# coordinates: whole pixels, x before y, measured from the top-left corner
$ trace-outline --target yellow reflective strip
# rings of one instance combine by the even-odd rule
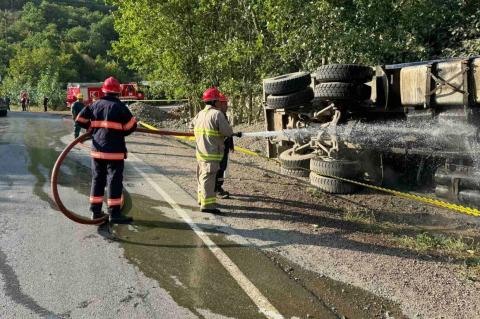
[[[215,197],[211,197],[211,198],[202,199],[200,200],[202,205],[214,204],[216,203],[216,199]]]
[[[196,158],[200,160],[206,160],[219,161],[223,158],[223,154],[205,154],[198,152],[196,154]]]
[[[206,129],[201,128],[197,128],[195,129],[194,130],[194,134],[197,135],[218,136],[222,136],[222,135],[218,130]]]

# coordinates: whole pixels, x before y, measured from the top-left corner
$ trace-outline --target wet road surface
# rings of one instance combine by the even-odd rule
[[[0,118],[0,272],[0,318],[20,317],[25,318],[49,317],[54,318],[263,318],[370,318],[370,307],[387,307],[393,315],[398,308],[358,289],[306,272],[278,257],[263,252],[243,238],[230,239],[235,230],[214,217],[196,212],[196,201],[174,183],[174,176],[165,177],[134,154],[130,154],[125,170],[126,204],[124,211],[135,218],[135,225],[115,227],[112,234],[103,228],[75,224],[56,211],[49,194],[49,177],[55,160],[60,152],[71,139],[69,121],[59,116],[11,112],[9,118]],[[59,188],[62,198],[69,209],[88,216],[89,164],[88,149],[80,147],[74,150],[62,169]]]

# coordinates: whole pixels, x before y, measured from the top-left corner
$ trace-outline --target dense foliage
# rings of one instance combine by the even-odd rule
[[[159,82],[162,89],[172,97],[189,97],[193,102],[201,91],[213,83],[219,83],[222,90],[232,95],[239,104],[249,109],[250,120],[253,108],[251,104],[260,95],[262,78],[298,70],[313,70],[323,63],[361,63],[370,65],[420,60],[447,56],[478,53],[480,48],[480,5],[479,1],[455,0],[218,0],[190,1],[186,0],[113,0],[108,1],[120,9],[114,13],[116,28],[121,38],[114,44],[114,51],[145,77]]]
[[[250,121],[260,114],[261,80],[266,77],[299,70],[313,70],[323,63],[361,63],[370,65],[413,61],[444,57],[479,54],[480,48],[480,2],[476,0],[215,0],[107,0],[107,5],[101,0],[34,0],[26,1],[0,0],[0,75],[3,79],[0,94],[8,94],[15,100],[21,90],[28,90],[34,99],[46,94],[60,102],[64,97],[64,87],[67,82],[99,81],[111,74],[123,80],[146,79],[155,84],[158,91],[172,98],[188,98],[194,106],[199,106],[199,97],[204,89],[213,84],[219,84],[221,89],[231,96],[237,119]],[[126,65],[137,73],[129,72]]]
[[[14,1],[2,0],[0,4],[0,43],[0,75],[2,79],[0,95],[9,95],[12,101],[17,101],[21,90],[29,91],[30,99],[34,104],[42,101],[44,95],[49,96],[53,106],[62,106],[65,99],[65,87],[67,82],[84,82],[101,81],[108,75],[112,74],[129,81],[132,74],[126,74],[126,68],[115,58],[108,54],[112,44],[118,37],[113,25],[113,18],[110,13],[111,7],[107,6],[101,1],[69,0],[57,1]]]

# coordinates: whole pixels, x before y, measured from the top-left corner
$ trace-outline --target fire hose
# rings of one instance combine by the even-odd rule
[[[60,211],[68,218],[77,223],[89,225],[99,225],[104,223],[107,219],[107,215],[101,218],[95,219],[91,219],[77,214],[66,208],[61,199],[58,190],[58,178],[61,166],[69,153],[76,145],[88,140],[91,136],[91,132],[87,132],[74,140],[65,148],[59,156],[53,168],[51,180],[51,189],[53,196],[53,198]],[[140,128],[137,128],[135,132],[166,136],[194,136],[194,134],[190,132],[180,132],[161,130],[156,130]]]

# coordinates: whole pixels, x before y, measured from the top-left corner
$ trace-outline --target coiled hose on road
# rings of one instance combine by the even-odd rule
[[[53,198],[59,209],[66,217],[78,223],[88,225],[99,225],[105,223],[107,216],[97,219],[90,219],[77,214],[67,209],[60,198],[58,190],[58,178],[61,166],[63,162],[72,149],[78,144],[87,140],[91,137],[91,133],[87,132],[70,143],[62,152],[59,156],[53,168],[51,180],[51,189]],[[194,134],[190,132],[180,132],[160,130],[155,130],[139,128],[134,132],[168,136],[194,136]]]

